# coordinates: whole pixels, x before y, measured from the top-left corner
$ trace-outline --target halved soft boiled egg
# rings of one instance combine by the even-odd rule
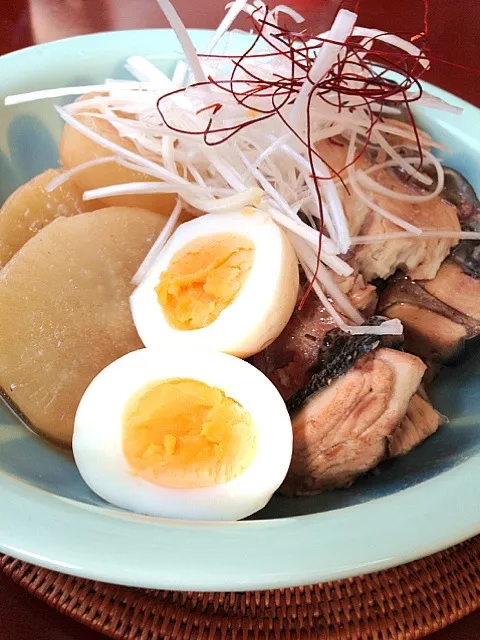
[[[289,415],[279,392],[262,373],[247,362],[223,353],[198,350],[141,349],[125,355],[100,372],[87,389],[80,403],[75,420],[72,452],[81,475],[92,490],[111,504],[146,515],[195,520],[238,520],[262,509],[285,478],[292,456],[292,430]]]
[[[208,214],[183,224],[176,230],[139,286],[131,296],[131,309],[135,325],[145,347],[158,347],[179,342],[185,347],[201,347],[225,352],[244,358],[260,351],[273,341],[285,327],[295,307],[299,285],[298,266],[296,255],[286,235],[266,213],[253,209],[251,213]]]

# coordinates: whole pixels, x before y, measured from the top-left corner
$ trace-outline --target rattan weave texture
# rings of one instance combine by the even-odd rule
[[[0,566],[6,574],[31,593],[61,612],[106,635],[119,640],[393,640],[417,640],[454,622],[480,607],[480,536],[448,550],[394,569],[347,580],[304,587],[261,592],[231,593],[199,593],[144,590],[111,585],[60,574],[4,556],[0,558]]]

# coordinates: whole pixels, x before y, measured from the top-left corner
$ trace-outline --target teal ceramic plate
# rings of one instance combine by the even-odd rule
[[[434,386],[433,401],[436,407],[450,418],[450,423],[406,457],[383,464],[377,474],[363,478],[350,489],[302,499],[274,498],[265,510],[246,522],[217,524],[170,521],[133,515],[106,505],[85,487],[70,457],[49,446],[28,431],[6,410],[0,411],[0,550],[13,556],[66,573],[123,585],[181,590],[247,590],[291,586],[343,578],[388,568],[432,553],[480,533],[480,353],[464,365],[444,372]],[[146,55],[170,72],[179,54],[179,45],[170,30],[155,30],[86,36],[31,48],[0,58],[0,102],[8,94],[60,86],[81,85],[102,81],[106,77],[126,77],[122,64],[130,54]],[[5,199],[18,185],[57,162],[56,144],[62,126],[49,101],[0,109],[0,199]],[[446,154],[448,163],[461,170],[480,192],[480,111],[435,87],[426,88],[464,109],[462,117],[429,110],[418,113],[423,125],[452,150]],[[203,49],[212,34],[193,30],[194,44]],[[238,36],[234,43],[241,51],[244,36]]]

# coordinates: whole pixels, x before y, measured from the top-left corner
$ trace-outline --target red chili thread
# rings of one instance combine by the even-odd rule
[[[210,77],[207,82],[194,84],[189,87],[212,85],[233,96],[237,104],[249,109],[258,116],[237,124],[228,126],[215,126],[214,117],[222,107],[218,102],[200,109],[198,113],[213,110],[205,128],[198,131],[189,131],[170,125],[162,109],[162,101],[185,90],[175,90],[159,98],[157,107],[164,124],[173,131],[184,134],[201,135],[206,145],[212,146],[222,144],[247,127],[277,116],[292,133],[306,148],[319,207],[319,240],[315,273],[300,303],[300,309],[311,291],[319,270],[324,222],[322,195],[320,185],[323,178],[315,174],[315,158],[320,159],[348,190],[341,175],[364,154],[371,142],[371,137],[375,126],[382,116],[382,105],[405,105],[414,132],[420,159],[419,170],[423,161],[423,154],[420,137],[409,105],[423,94],[419,80],[424,71],[421,61],[430,60],[427,48],[428,20],[428,0],[424,0],[424,32],[417,37],[419,54],[415,55],[400,51],[388,43],[382,42],[382,52],[375,48],[379,36],[374,36],[366,42],[373,45],[371,50],[351,35],[344,44],[326,38],[294,32],[270,22],[268,8],[262,17],[258,18],[259,7],[251,17],[256,36],[250,46],[241,56],[225,56],[216,54],[210,57],[230,59],[234,65],[229,79],[218,81]],[[357,95],[362,104],[348,110],[363,109],[368,115],[370,124],[366,130],[364,140],[353,160],[339,171],[335,171],[312,144],[312,102],[314,97],[334,106],[340,113],[345,107],[345,100]],[[325,43],[342,44],[342,54],[321,82],[313,84],[309,93],[306,110],[306,140],[290,126],[283,109],[293,101],[308,75],[316,55]],[[247,66],[248,60],[283,57],[289,61],[290,77],[275,72],[274,79],[261,77]],[[274,51],[254,54],[254,48],[261,41],[266,42]],[[386,72],[392,70],[399,74],[400,80],[397,84],[385,77]],[[258,106],[258,98],[268,99],[270,103],[263,107]],[[380,113],[374,113],[371,107],[373,103],[380,104]],[[278,33],[266,35],[266,27],[273,27]],[[362,87],[349,87],[350,82],[362,82]],[[368,79],[362,75],[367,69]],[[240,71],[245,77],[237,78]],[[357,0],[355,10],[360,6]]]
[[[216,114],[221,109],[223,105],[219,103],[214,103],[201,108],[196,112],[196,116],[206,111],[214,109],[213,110],[213,114]]]
[[[298,310],[301,311],[312,290],[317,277],[321,259],[322,240],[324,227],[324,217],[321,191],[317,181],[317,177],[315,172],[314,159],[312,152],[311,131],[311,103],[315,93],[315,85],[309,93],[307,104],[307,116],[306,120],[307,140],[307,147],[308,157],[313,177],[313,181],[317,197],[319,210],[319,223],[318,228],[319,236],[316,260],[315,270],[310,280],[307,288],[298,306]]]

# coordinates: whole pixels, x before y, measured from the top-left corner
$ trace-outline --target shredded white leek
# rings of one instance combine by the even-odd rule
[[[199,82],[205,82],[207,79],[190,36],[173,5],[169,0],[157,0],[158,3],[176,34],[196,81]]]
[[[58,188],[63,184],[79,173],[90,168],[113,162],[119,162],[116,156],[109,156],[108,157],[96,158],[81,164],[71,169],[62,171],[59,175],[47,184],[45,188],[46,192],[51,192]]]
[[[4,104],[11,105],[36,100],[94,93],[90,98],[56,109],[66,123],[111,153],[64,172],[46,187],[51,191],[81,171],[112,162],[152,178],[86,191],[84,200],[129,194],[174,193],[179,198],[170,218],[134,278],[135,285],[143,279],[177,225],[182,207],[200,212],[226,212],[253,205],[271,216],[288,234],[307,276],[314,278],[313,289],[339,326],[350,333],[402,333],[399,321],[387,321],[379,327],[364,327],[362,317],[336,283],[332,274],[347,278],[355,271],[345,258],[352,246],[400,239],[455,238],[480,239],[480,234],[450,230],[425,230],[416,227],[375,202],[375,193],[395,201],[421,203],[438,196],[444,185],[444,170],[430,149],[441,147],[420,131],[421,154],[416,147],[417,132],[393,118],[400,113],[396,104],[369,103],[354,91],[343,95],[341,109],[334,91],[321,96],[313,88],[343,62],[349,89],[366,88],[376,72],[365,62],[375,40],[382,40],[390,46],[417,58],[419,64],[428,69],[428,60],[414,44],[395,35],[357,26],[357,14],[340,9],[329,31],[308,40],[309,76],[296,64],[281,53],[301,54],[302,40],[288,40],[278,21],[282,14],[299,23],[303,21],[301,14],[282,4],[269,11],[262,0],[235,0],[227,5],[227,13],[214,34],[206,53],[199,56],[187,31],[170,0],[157,0],[176,34],[184,54],[170,79],[150,60],[132,54],[125,65],[135,79],[130,81],[108,79],[102,84],[78,87],[56,88],[7,97]],[[222,38],[233,33],[232,26],[241,11],[251,16],[263,29],[264,40],[237,66],[238,57],[215,56],[213,52]],[[381,235],[351,237],[348,215],[344,208],[345,187],[369,209],[395,224],[400,231]],[[329,169],[330,159],[309,154],[305,136],[309,124],[311,149],[316,150],[328,140],[343,139],[345,166],[338,175]],[[400,168],[429,190],[392,191],[376,180],[379,170]],[[459,108],[430,95],[410,89],[406,94],[420,105],[458,114]],[[295,92],[281,107],[281,94],[273,112],[270,86],[280,78],[292,79],[296,84]],[[353,162],[363,140],[381,153],[381,161],[368,167]],[[108,122],[121,139],[117,143],[80,121],[79,115]],[[358,52],[359,66],[349,58],[348,40],[351,35],[360,38],[363,49]],[[257,89],[243,106],[231,91],[243,96],[257,84]],[[435,179],[420,171],[421,160],[435,169]],[[314,224],[321,218],[324,222],[322,239]],[[317,269],[317,252],[321,238],[320,264]],[[410,150],[411,157],[403,157],[400,148]],[[372,113],[382,115],[372,126]]]
[[[358,16],[354,13],[345,9],[341,9],[338,13],[332,26],[328,34],[328,39],[334,42],[327,42],[322,46],[310,72],[301,89],[292,109],[289,120],[291,125],[297,129],[304,126],[305,113],[309,94],[312,90],[312,86],[323,78],[329,71],[341,53],[343,43],[352,32]]]
[[[407,232],[395,232],[383,234],[371,235],[353,236],[351,239],[354,246],[358,245],[379,244],[393,240],[403,239],[416,240],[425,240],[429,238],[448,238],[460,240],[480,240],[480,233],[476,232],[448,230],[428,229],[422,229],[420,235]]]
[[[182,209],[182,204],[180,200],[177,200],[176,204],[165,225],[160,234],[152,246],[144,260],[131,281],[133,285],[138,286],[148,274],[151,268],[168,240],[173,233],[178,222]]]

